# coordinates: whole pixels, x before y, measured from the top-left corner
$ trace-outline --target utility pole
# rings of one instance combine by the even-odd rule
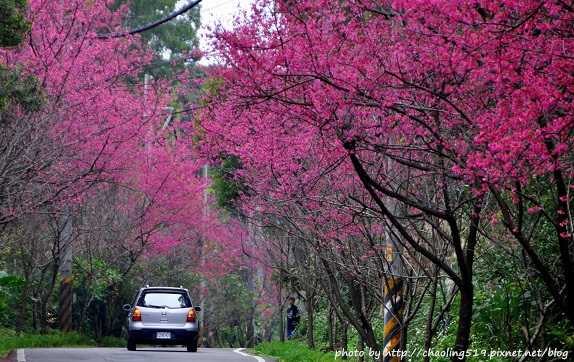
[[[59,232],[59,236],[60,280],[60,293],[59,320],[60,330],[64,333],[71,332],[72,316],[72,293],[71,289],[72,267],[72,245],[71,241],[72,227],[72,223],[67,215],[60,219]]]
[[[386,250],[385,255],[388,271],[387,276],[384,281],[383,293],[384,301],[384,319],[383,362],[399,362],[398,354],[400,347],[402,329],[404,304],[403,295],[403,277],[402,247],[398,241],[393,238],[392,226],[389,225],[386,240]],[[389,211],[393,217],[397,215],[397,203],[395,199],[389,198]],[[388,160],[388,169],[392,170],[392,161]]]
[[[147,109],[148,97],[149,88],[150,84],[153,79],[151,75],[146,73],[144,76],[144,105],[145,109],[143,115],[144,122],[148,119]],[[153,125],[154,124],[150,121],[147,139],[146,142],[146,148],[149,152],[152,146],[152,140],[154,132]]]
[[[206,307],[205,292],[206,287],[205,282],[204,276],[200,275],[200,286],[199,288],[200,292],[200,303],[202,307],[201,311],[198,312],[198,319],[201,324],[199,327],[199,345],[203,344],[204,338],[204,311]],[[205,245],[206,241],[204,236],[201,240],[200,251],[200,270],[204,270],[205,260]],[[203,216],[206,217],[209,215],[208,200],[208,191],[206,186],[204,191],[203,198],[204,205],[203,206]],[[208,177],[208,172],[209,166],[206,164],[202,166],[202,177],[206,182]]]

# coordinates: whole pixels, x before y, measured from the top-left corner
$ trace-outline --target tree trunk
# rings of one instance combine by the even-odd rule
[[[474,201],[474,206],[469,230],[466,242],[466,254],[463,259],[460,252],[462,244],[458,233],[458,229],[454,220],[450,220],[453,236],[457,236],[457,241],[455,244],[455,250],[457,250],[457,257],[461,271],[463,284],[459,285],[461,302],[460,302],[457,334],[455,342],[454,351],[464,355],[459,358],[456,355],[452,357],[451,361],[466,361],[465,355],[470,343],[470,332],[472,321],[472,314],[474,293],[473,280],[473,268],[475,249],[478,239],[478,226],[482,209],[482,197]]]
[[[54,262],[52,266],[52,275],[50,279],[50,283],[49,286],[41,298],[41,333],[47,333],[47,306],[54,291],[57,282],[59,266],[59,262]]]
[[[364,356],[365,344],[362,337],[359,334],[359,341],[358,339],[359,344],[359,348],[360,352],[364,352],[359,355],[359,362],[363,362],[365,361]]]
[[[348,324],[342,321],[341,324],[342,324],[341,329],[341,350],[346,351],[348,351]],[[343,355],[343,359],[347,359],[347,355]]]
[[[30,288],[30,271],[25,262],[24,265],[24,270],[25,282],[20,309],[20,313],[18,322],[16,328],[16,335],[20,334],[22,330],[26,314],[27,308],[27,304],[28,296]]]
[[[329,306],[327,312],[327,331],[328,337],[329,351],[334,351],[335,349],[335,345],[333,329],[333,312],[332,307],[329,303]]]
[[[279,320],[279,332],[280,342],[284,342],[285,340],[284,308],[284,304],[282,294],[282,286],[280,282],[279,284],[278,300]]]
[[[458,324],[457,334],[454,349],[458,354],[465,353],[469,346],[470,338],[470,332],[472,321],[473,295],[473,285],[468,285],[464,290],[460,289],[460,302]],[[459,362],[467,360],[465,357],[461,359],[454,355],[451,360]]]
[[[249,299],[249,314],[247,323],[246,344],[246,348],[253,348],[255,343],[254,328],[254,323],[255,303],[253,294],[254,288],[254,271],[250,268],[247,273],[247,289],[250,295]]]
[[[427,323],[426,327],[425,336],[424,350],[427,351],[430,349],[433,336],[433,327],[432,329],[433,324],[434,312],[436,301],[436,297],[438,282],[438,267],[434,266],[434,280],[432,281],[432,285],[430,295],[429,309],[427,317]],[[430,358],[428,355],[424,357],[424,362],[429,362]]]
[[[321,258],[324,267],[327,272],[328,279],[328,283],[327,287],[330,292],[333,304],[337,303],[337,308],[341,309],[342,313],[357,331],[363,337],[366,344],[373,350],[379,351],[379,347],[375,335],[371,325],[369,321],[362,311],[360,300],[360,294],[353,285],[353,280],[349,279],[345,280],[349,288],[349,293],[351,297],[352,307],[356,313],[353,313],[348,306],[347,303],[342,295],[338,280],[332,270],[328,260]],[[342,323],[346,323],[346,321],[342,321],[342,317],[336,308],[335,311]],[[359,314],[358,319],[356,315]]]
[[[314,312],[313,299],[315,299],[311,296],[307,296],[305,303],[306,303],[307,321],[307,340],[309,348],[313,348],[315,347],[314,342]]]
[[[38,332],[37,331],[38,315],[37,317],[38,312],[37,307],[38,307],[36,302],[33,302],[32,317],[32,329],[34,332]],[[33,296],[34,300],[38,300],[37,295],[33,294]]]

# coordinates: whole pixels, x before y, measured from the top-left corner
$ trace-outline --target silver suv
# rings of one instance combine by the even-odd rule
[[[141,288],[135,300],[135,306],[127,304],[123,306],[124,310],[129,311],[127,349],[131,351],[136,350],[136,344],[177,345],[186,345],[189,352],[197,352],[199,324],[196,314],[202,308],[193,305],[188,289],[181,288],[165,287],[147,287]]]

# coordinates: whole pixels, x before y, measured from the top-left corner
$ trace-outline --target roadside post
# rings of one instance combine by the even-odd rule
[[[399,357],[403,318],[404,301],[403,298],[403,271],[402,246],[393,236],[392,228],[390,224],[387,231],[385,257],[386,261],[387,271],[383,289],[384,315],[383,362],[397,362],[401,359]],[[389,198],[389,211],[394,217],[397,213],[397,204],[395,199]],[[391,168],[392,163],[389,159],[389,168]]]
[[[384,339],[383,362],[399,362],[398,354],[400,346],[402,328],[403,306],[404,308],[403,295],[403,281],[401,276],[402,270],[402,262],[397,249],[390,241],[386,247],[386,257],[387,265],[390,265],[391,274],[384,282]]]
[[[60,292],[59,315],[59,324],[61,332],[66,333],[71,332],[72,316],[72,293],[71,289],[72,267],[72,256],[71,233],[72,224],[70,219],[67,217],[63,217],[61,221],[59,239],[60,263]]]

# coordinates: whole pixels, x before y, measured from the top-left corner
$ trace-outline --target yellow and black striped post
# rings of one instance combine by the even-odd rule
[[[383,362],[399,362],[398,352],[400,347],[401,333],[402,328],[401,324],[403,312],[403,282],[401,277],[391,277],[386,282],[384,289],[384,302],[385,306],[384,323],[384,341]]]
[[[72,305],[71,278],[65,277],[60,280],[60,318],[60,330],[64,333],[71,332],[72,312]]]
[[[384,292],[384,313],[383,362],[399,362],[399,352],[401,338],[403,310],[404,305],[403,296],[402,261],[399,254],[401,248],[396,248],[390,240],[386,247],[386,259],[390,272],[390,276],[385,279]]]

